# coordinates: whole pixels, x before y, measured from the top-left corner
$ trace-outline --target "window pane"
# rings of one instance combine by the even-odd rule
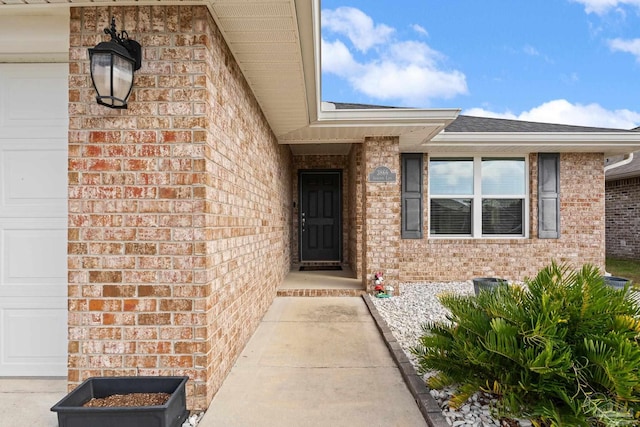
[[[473,194],[473,159],[431,159],[429,165],[430,195],[469,195]]]
[[[430,229],[432,234],[436,235],[440,234],[455,235],[471,235],[471,223],[472,199],[431,199],[430,208]]]
[[[513,159],[504,159],[482,158],[482,195],[521,195],[525,194],[525,161],[523,158]]]
[[[524,201],[521,199],[483,199],[482,204],[482,231],[483,235],[523,235],[523,209]]]

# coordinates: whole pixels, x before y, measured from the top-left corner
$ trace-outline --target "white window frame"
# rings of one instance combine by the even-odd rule
[[[458,153],[452,154],[440,154],[428,156],[428,195],[427,199],[428,213],[427,217],[428,221],[427,233],[430,239],[525,239],[529,238],[530,206],[530,168],[529,155],[516,153],[507,155],[503,154],[487,153],[479,155],[475,154],[466,155]],[[525,186],[523,210],[523,235],[482,235],[482,201],[483,197],[481,192],[482,188],[482,158],[523,158],[525,166]],[[454,159],[473,158],[473,195],[438,195],[432,198],[431,191],[431,184],[430,163],[432,158],[438,159],[443,158]],[[431,234],[431,199],[472,199],[472,227],[470,235],[450,234]],[[485,198],[498,199],[506,199],[523,198],[522,194],[510,195],[491,196]]]

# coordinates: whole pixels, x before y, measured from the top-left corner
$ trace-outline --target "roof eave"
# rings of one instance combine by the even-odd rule
[[[458,151],[466,147],[470,152],[493,151],[503,150],[508,147],[510,151],[519,150],[523,152],[539,152],[552,150],[559,152],[600,152],[610,155],[629,153],[640,149],[640,134],[621,132],[542,132],[528,133],[456,132],[443,132],[421,145],[424,151],[434,150],[446,152],[448,148]]]
[[[399,137],[401,146],[416,146],[438,134],[457,117],[459,109],[437,109],[432,110],[420,109],[351,109],[333,110],[319,109],[317,120],[307,126],[279,136],[279,142],[283,144],[336,143],[361,143],[368,137]]]
[[[349,122],[366,123],[373,123],[381,121],[399,123],[433,123],[444,124],[445,127],[455,120],[461,109],[421,109],[399,108],[372,108],[370,109],[335,109],[331,110],[325,109],[320,110],[318,116],[317,123],[345,123]]]
[[[614,181],[624,179],[629,179],[633,178],[640,177],[640,171],[635,170],[637,171],[631,171],[626,173],[618,174],[606,174],[605,177],[605,181]]]

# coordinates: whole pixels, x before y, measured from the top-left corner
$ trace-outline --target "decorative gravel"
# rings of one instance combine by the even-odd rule
[[[200,413],[195,413],[189,416],[184,422],[181,427],[196,427],[199,423],[204,415],[204,412],[198,412]]]
[[[428,321],[439,321],[446,320],[447,310],[439,303],[438,296],[444,293],[455,293],[473,295],[473,283],[469,282],[459,282],[408,284],[400,284],[401,294],[390,298],[371,298],[380,314],[386,321],[394,336],[417,371],[417,362],[415,357],[409,349],[418,344],[419,337],[423,334],[422,325]],[[431,394],[439,404],[448,423],[453,426],[468,426],[483,427],[507,425],[516,425],[513,420],[500,422],[491,416],[489,408],[490,401],[485,395],[477,394],[458,410],[450,409],[448,403],[451,394],[450,390],[430,390]],[[520,426],[525,427],[532,426],[529,420],[518,420]],[[429,376],[428,372],[425,377]]]
[[[101,398],[93,398],[81,406],[88,407],[104,407],[108,408],[113,407],[134,407],[157,406],[163,405],[168,401],[171,396],[169,393],[130,393],[126,394],[115,394]]]

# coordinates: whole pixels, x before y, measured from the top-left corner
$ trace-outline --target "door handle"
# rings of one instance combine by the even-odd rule
[[[305,230],[305,224],[306,220],[305,217],[305,213],[302,213],[301,216],[301,220],[302,232],[306,231]]]

